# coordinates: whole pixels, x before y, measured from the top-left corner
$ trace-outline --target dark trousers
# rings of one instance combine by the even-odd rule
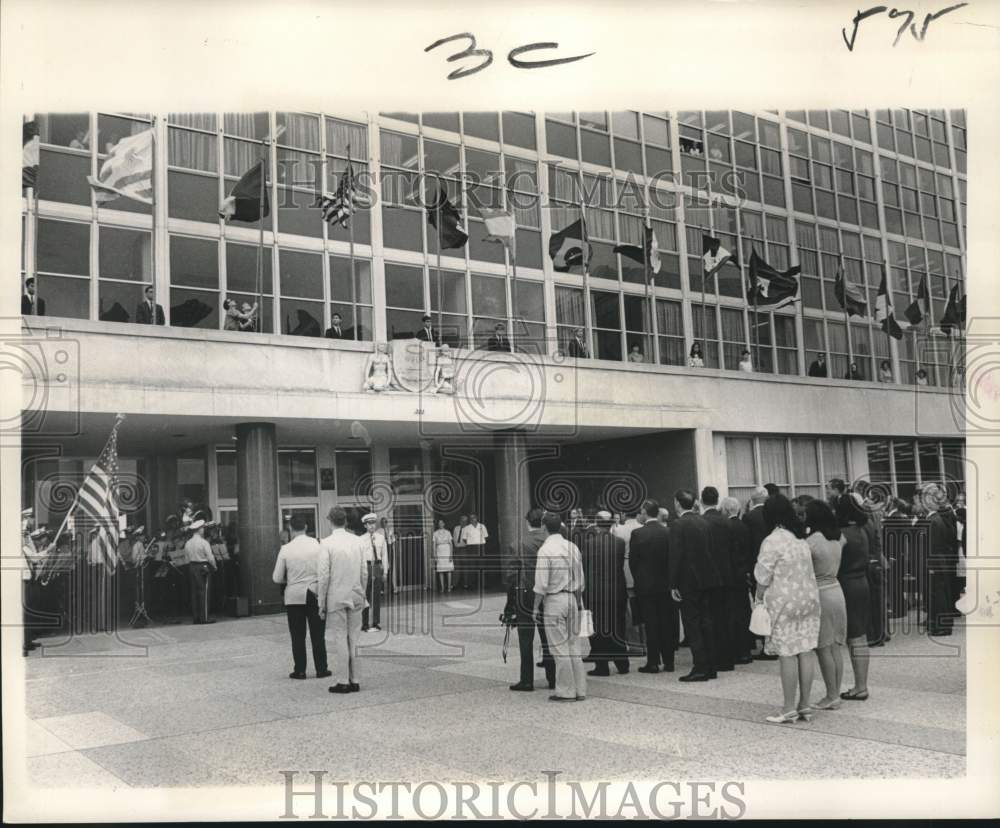
[[[674,669],[674,652],[678,642],[679,629],[677,607],[669,594],[657,593],[639,596],[640,610],[646,627],[646,666],[658,666],[662,663],[667,669]]]
[[[317,597],[312,591],[307,591],[305,605],[286,605],[287,622],[291,639],[294,668],[295,673],[304,674],[307,666],[307,660],[305,640],[308,627],[313,656],[313,662],[317,673],[325,672],[328,668],[325,641],[325,620],[319,617]]]
[[[209,594],[211,578],[211,569],[210,564],[200,562],[188,564],[188,571],[190,582],[191,609],[194,623],[205,623],[209,617]]]
[[[536,627],[541,642],[542,660],[547,682],[552,685],[555,680],[555,664],[549,649],[548,642],[542,621],[536,624],[531,618],[523,618],[519,616],[517,625],[520,661],[520,676],[519,683],[533,686],[535,665],[533,644]]]
[[[599,672],[608,672],[608,662],[612,660],[620,671],[626,671],[628,667],[628,656],[627,637],[625,631],[625,600],[593,611],[593,619],[595,634],[590,637],[590,658]]]
[[[888,622],[888,604],[885,586],[885,574],[881,565],[869,563],[868,576],[870,603],[869,625],[867,632],[867,638],[870,645],[884,642],[886,638]]]
[[[745,660],[750,657],[752,646],[751,636],[749,632],[749,626],[751,614],[751,607],[745,586],[737,586],[726,589],[727,615],[727,625],[725,634],[731,643],[732,656],[734,660]]]
[[[890,566],[885,580],[888,587],[888,602],[889,612],[892,617],[903,617],[907,611],[906,589],[907,582],[906,578],[908,566],[908,558],[901,553],[894,558],[889,558]]]
[[[461,569],[461,583],[464,588],[471,588],[480,584],[480,574],[483,563],[482,559],[484,547],[483,545],[470,545],[462,546],[460,557],[462,558]]]
[[[928,610],[927,627],[928,632],[933,635],[950,632],[953,625],[954,617],[958,614],[954,606],[955,598],[953,594],[956,577],[954,571],[942,570],[932,570],[927,573],[927,606]]]
[[[383,570],[379,566],[373,570],[372,564],[368,563],[368,581],[366,589],[366,594],[370,607],[364,609],[362,613],[362,626],[365,630],[371,626],[381,626],[381,605],[384,586]]]
[[[708,591],[685,593],[681,604],[681,616],[684,624],[685,636],[690,646],[693,662],[693,673],[713,673],[716,668],[715,640],[713,619],[712,604]]]
[[[733,669],[736,657],[735,639],[729,634],[732,627],[729,596],[730,591],[723,587],[706,591],[707,595],[711,617],[712,639],[713,669]]]

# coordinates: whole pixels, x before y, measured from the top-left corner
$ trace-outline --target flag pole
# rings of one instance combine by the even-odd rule
[[[647,185],[646,204],[644,204],[644,222],[642,243],[643,247],[644,285],[646,295],[649,301],[649,309],[651,316],[651,327],[653,338],[651,356],[654,364],[660,364],[658,333],[658,324],[656,310],[655,277],[651,270],[650,262],[652,239],[653,233],[648,202],[648,183]]]
[[[441,208],[444,195],[442,192],[440,183],[438,183],[438,196],[436,205],[437,221],[436,234],[437,232],[437,259],[436,288],[438,311],[438,324],[437,341],[436,346],[440,344],[442,338],[443,316],[442,294],[441,271],[441,247],[442,243],[441,230]]]
[[[509,349],[512,354],[515,350],[515,330],[518,330],[517,317],[519,307],[518,302],[517,282],[516,239],[516,218],[512,218],[512,233],[510,246],[505,245],[505,253],[507,266],[504,270],[510,270],[509,276],[511,295],[511,307],[508,316],[508,323]],[[503,170],[502,177],[502,188],[504,209],[510,212],[512,217],[514,216],[513,205],[509,203],[509,197],[506,187],[506,174]]]
[[[21,288],[23,292],[28,279],[35,279],[36,298],[40,296],[37,274],[38,202],[35,185],[27,188],[26,194],[28,199],[27,206],[28,214],[26,218],[26,236],[30,235],[30,246],[25,253],[25,283]],[[29,240],[25,238],[26,244]]]
[[[258,305],[258,324],[254,326],[257,332],[262,332],[263,324],[264,250],[264,201],[266,194],[266,186],[267,170],[270,165],[270,146],[266,137],[262,142],[266,156],[261,158],[261,181],[259,195],[259,233],[257,275],[256,281]]]
[[[854,361],[853,356],[851,329],[849,306],[849,298],[847,276],[843,252],[840,252],[839,258],[845,319],[845,333],[848,350],[848,364],[846,374],[846,379],[853,379],[851,370],[851,366]]]
[[[358,341],[358,319],[356,289],[353,212],[348,212],[350,275],[350,293],[352,309],[352,332],[354,340]],[[354,182],[351,153],[351,144],[347,143],[347,168],[344,174],[349,176],[345,196],[349,199],[350,207],[353,208],[353,198]]]
[[[156,172],[157,166],[156,162],[157,148],[156,136],[157,116],[153,114],[151,120],[151,243],[150,247],[151,259],[151,266],[150,270],[153,299],[150,324],[155,327],[157,323],[158,296],[156,284],[156,258],[157,246],[156,242],[157,230],[157,177]]]

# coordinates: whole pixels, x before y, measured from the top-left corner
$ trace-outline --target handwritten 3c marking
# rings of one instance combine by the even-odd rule
[[[913,22],[916,15],[912,10],[902,10],[885,6],[875,6],[863,11],[859,10],[853,19],[853,29],[849,39],[846,30],[842,28],[842,36],[848,51],[853,51],[860,23],[869,17],[887,12],[889,19],[906,18],[897,31],[897,35],[891,46],[896,47],[908,26],[914,39],[922,43],[931,22],[949,13],[967,5],[966,1],[926,15],[921,29],[918,34],[917,27]]]
[[[451,62],[470,57],[481,57],[482,61],[476,65],[461,67],[450,72],[447,77],[451,81],[474,74],[490,66],[494,60],[492,50],[478,48],[475,36],[470,33],[461,33],[440,39],[426,47],[423,51],[428,52],[446,43],[465,38],[469,42],[466,48],[448,57],[446,61]],[[521,55],[532,51],[558,48],[558,42],[537,42],[516,47],[509,52],[507,58],[511,65],[519,69],[533,69],[550,67],[582,60],[595,54],[594,52],[569,57],[528,60],[520,59]]]

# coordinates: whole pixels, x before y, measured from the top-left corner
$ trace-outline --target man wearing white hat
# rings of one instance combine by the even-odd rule
[[[362,521],[368,533],[367,537],[361,537],[368,574],[366,592],[367,600],[370,606],[365,608],[362,615],[362,631],[366,632],[371,630],[380,631],[380,611],[385,579],[385,566],[387,559],[387,543],[384,535],[378,532],[379,518],[373,511],[363,516]]]
[[[197,519],[190,524],[191,537],[185,542],[184,550],[188,563],[188,571],[191,587],[191,597],[193,624],[208,624],[215,623],[214,619],[209,618],[209,590],[211,574],[216,568],[216,562],[210,546],[204,535],[205,520]]]

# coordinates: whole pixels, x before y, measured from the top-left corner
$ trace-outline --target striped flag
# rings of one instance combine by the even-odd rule
[[[487,235],[484,240],[502,244],[510,249],[514,243],[516,227],[515,217],[512,209],[494,208],[480,208],[479,212],[484,222]]]
[[[370,206],[370,200],[358,188],[352,164],[348,161],[347,168],[341,176],[336,192],[332,196],[322,195],[315,206],[321,209],[323,219],[331,225],[338,224],[346,229],[349,220],[357,208]]]
[[[87,179],[94,191],[95,200],[99,204],[112,201],[122,196],[147,204],[152,204],[153,190],[152,183],[153,165],[153,130],[149,129],[122,139],[112,149],[109,157],[103,162],[96,179],[91,176]]]
[[[92,524],[97,533],[96,543],[101,555],[101,561],[108,570],[114,570],[117,564],[117,550],[119,535],[118,479],[119,467],[117,441],[118,429],[125,416],[118,414],[112,432],[104,449],[81,486],[77,496],[77,503],[87,521]]]
[[[37,122],[32,115],[29,120],[25,120],[22,127],[23,141],[22,182],[22,193],[25,189],[36,187],[40,156],[40,136]]]

